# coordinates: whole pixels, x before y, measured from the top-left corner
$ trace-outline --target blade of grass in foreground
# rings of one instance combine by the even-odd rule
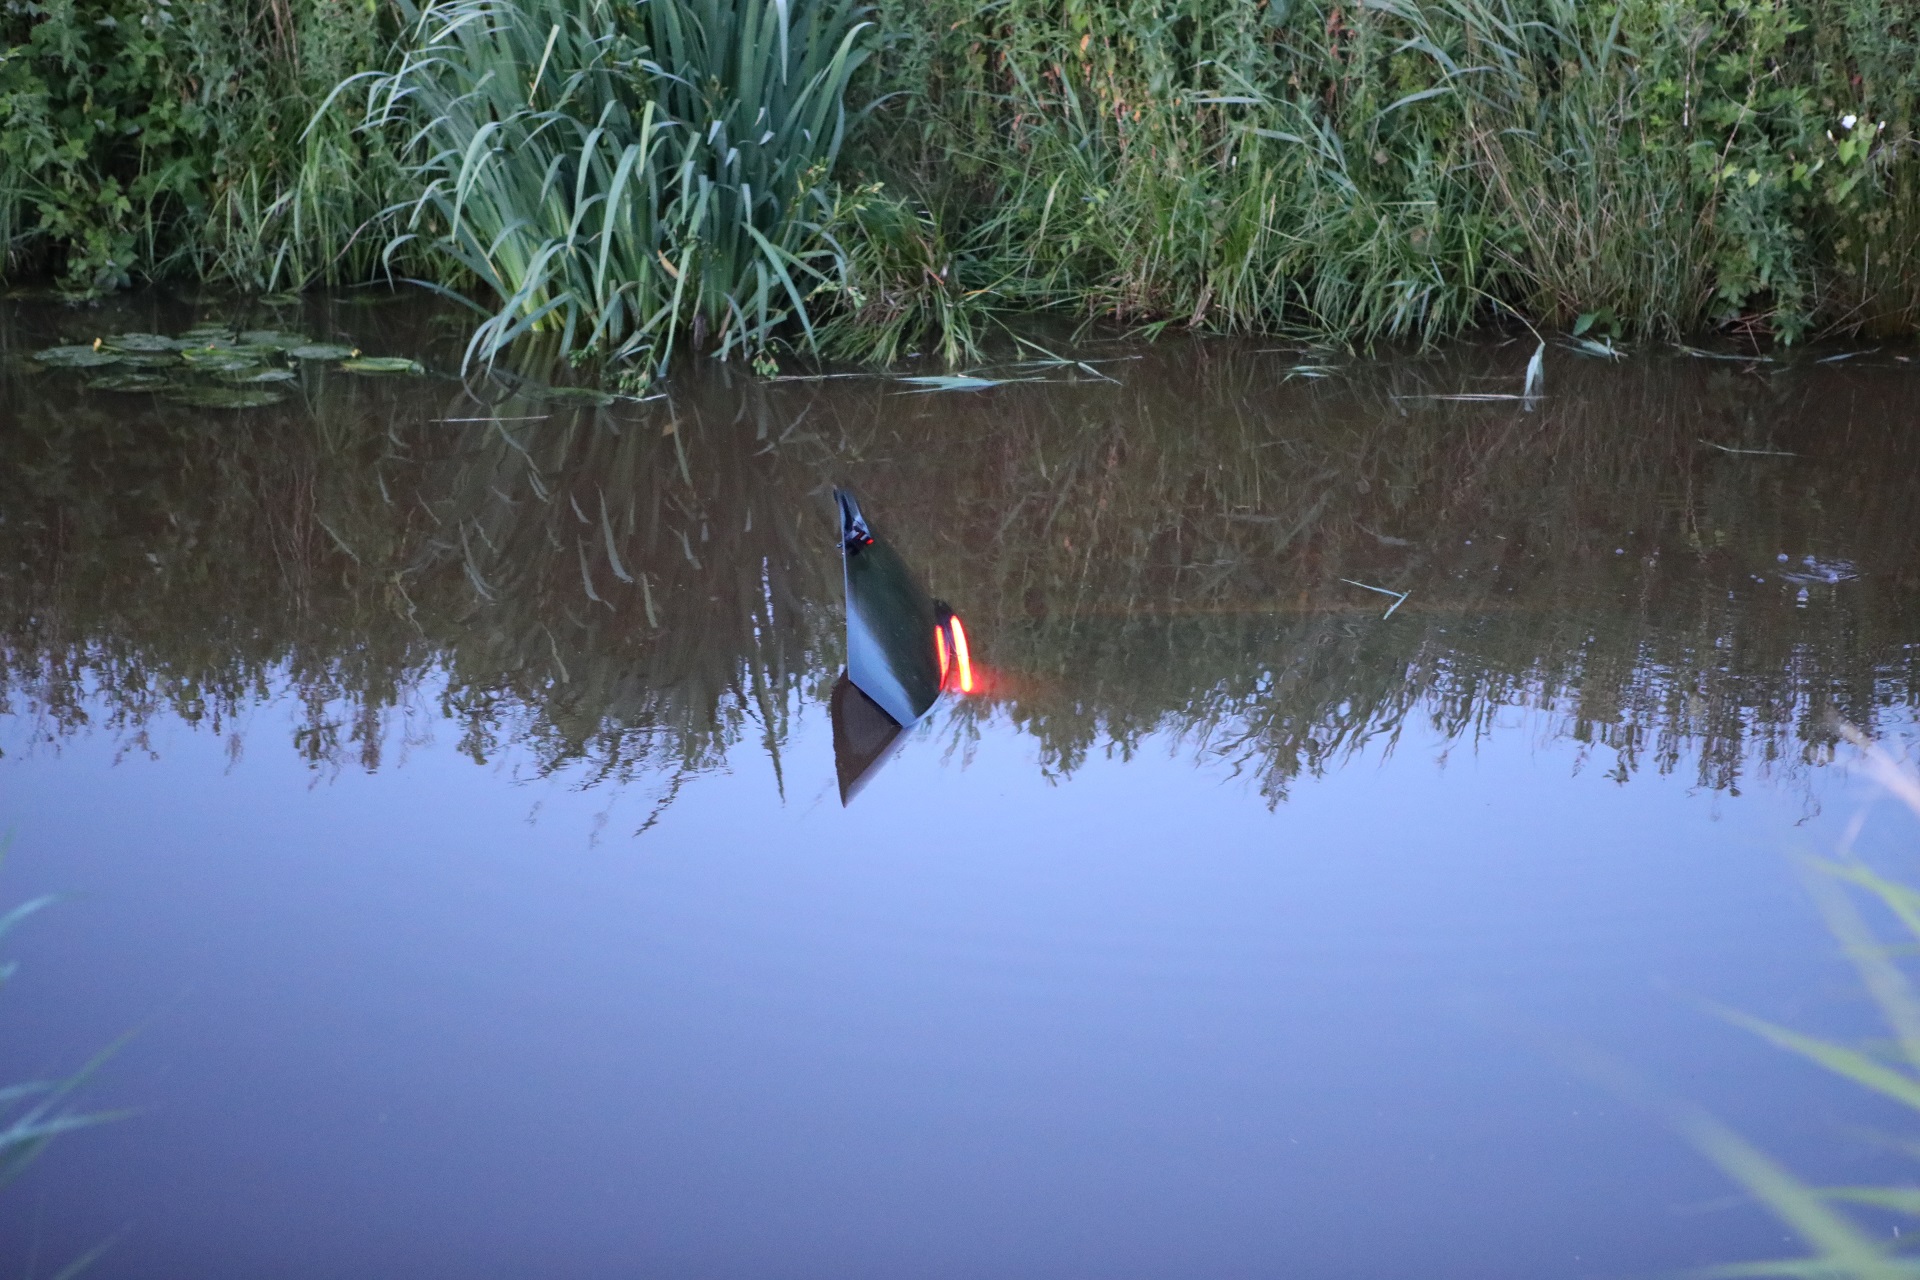
[[[1895,958],[1920,941],[1920,892],[1848,859],[1815,860],[1810,887],[1832,933],[1842,945],[1900,1049],[1904,1063],[1889,1063],[1856,1048],[1812,1036],[1733,1010],[1715,1010],[1730,1022],[1857,1085],[1892,1100],[1920,1115],[1920,1000]],[[1920,1218],[1920,1186],[1817,1188],[1805,1183],[1722,1123],[1694,1109],[1680,1112],[1676,1124],[1695,1146],[1799,1235],[1810,1251],[1805,1257],[1713,1267],[1706,1274],[1721,1276],[1796,1276],[1859,1280],[1920,1276],[1920,1258],[1897,1256],[1892,1247],[1838,1209],[1852,1203]],[[1869,773],[1920,815],[1920,780],[1876,745],[1847,727],[1842,733],[1862,749]],[[1880,941],[1847,894],[1846,886],[1865,893],[1903,925],[1910,937],[1897,952]]]

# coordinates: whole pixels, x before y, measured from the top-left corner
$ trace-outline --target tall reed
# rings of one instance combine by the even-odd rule
[[[468,356],[489,361],[523,334],[550,330],[564,350],[660,366],[681,338],[721,355],[761,356],[789,322],[811,339],[809,297],[837,274],[838,250],[820,234],[825,187],[846,130],[845,86],[867,56],[865,24],[852,0],[448,0],[415,9],[404,0],[408,47],[395,71],[370,77],[367,120],[378,131],[403,123],[414,132],[410,172],[419,192],[392,249],[418,241],[488,295]]]

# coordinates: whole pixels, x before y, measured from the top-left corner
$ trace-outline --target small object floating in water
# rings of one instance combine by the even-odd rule
[[[1790,451],[1762,448],[1742,448],[1725,445],[1706,440],[1700,438],[1699,443],[1730,455],[1777,457],[1795,457],[1800,456]]]
[[[844,805],[888,756],[901,731],[921,718],[947,687],[971,694],[977,685],[965,626],[945,603],[931,601],[899,555],[873,531],[856,498],[848,490],[835,489],[846,591],[847,667],[830,700],[841,794]],[[889,735],[875,715],[892,727]]]
[[[1782,571],[1780,576],[1786,581],[1802,585],[1832,585],[1857,579],[1861,576],[1858,568],[1849,561],[1838,559],[1823,559],[1810,554],[1802,557],[1798,568]],[[1777,558],[1781,561],[1787,561],[1788,557],[1783,553]]]
[[[947,391],[981,391],[1012,383],[1042,381],[1035,378],[992,378],[962,374],[958,375],[930,375],[897,377],[895,381],[911,385],[914,389],[913,393]]]
[[[1777,362],[1773,357],[1757,353],[1723,352],[1711,351],[1678,343],[1676,350],[1689,357],[1749,364],[1772,364]]]
[[[1546,345],[1543,339],[1538,344],[1526,368],[1523,386],[1523,407],[1529,411],[1534,407],[1544,388],[1544,357]]]
[[[361,357],[347,358],[339,367],[347,372],[365,375],[424,374],[424,367],[417,361],[402,357]]]
[[[1402,592],[1341,577],[1341,582],[1381,594],[1394,597],[1394,602],[1381,617],[1383,621],[1391,616],[1405,601],[1410,595],[1411,591]]]

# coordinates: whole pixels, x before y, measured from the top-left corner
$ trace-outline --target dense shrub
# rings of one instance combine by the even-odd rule
[[[0,11],[0,234],[8,275],[50,274],[67,288],[86,292],[162,278],[213,280],[249,289],[284,288],[313,280],[366,274],[373,252],[341,259],[355,232],[388,196],[381,182],[394,169],[343,124],[306,132],[312,110],[337,81],[385,55],[374,4],[365,0],[10,0]]]

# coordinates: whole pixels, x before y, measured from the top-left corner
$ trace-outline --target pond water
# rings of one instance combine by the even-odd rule
[[[1615,1276],[1797,1253],[1798,1245],[1674,1132],[1650,1097],[1698,1102],[1810,1179],[1858,1184],[1905,1174],[1883,1106],[1714,1016],[1711,1002],[1842,1037],[1872,1034],[1873,1014],[1809,898],[1795,857],[1845,841],[1898,866],[1914,829],[1850,770],[1836,719],[1904,745],[1920,684],[1920,363],[1893,352],[1768,364],[1649,353],[1614,364],[1550,346],[1539,404],[1435,397],[1518,390],[1532,340],[1370,360],[1224,340],[1081,344],[1082,364],[997,365],[1004,386],[951,392],[870,376],[771,382],[699,368],[645,402],[559,399],[511,376],[461,385],[458,315],[340,298],[248,321],[427,364],[427,376],[363,377],[308,359],[277,404],[231,410],[84,386],[89,370],[38,369],[25,352],[131,330],[178,333],[207,315],[179,301],[0,310],[0,830],[12,832],[0,900],[64,895],[5,940],[20,968],[0,996],[0,1082],[66,1074],[124,1035],[77,1101],[130,1115],[62,1138],[0,1195],[0,1272],[42,1275],[109,1241],[88,1274],[104,1277],[1356,1277]],[[826,705],[845,650],[832,488],[838,483],[970,628],[981,680],[972,696],[948,695],[845,807]]]

